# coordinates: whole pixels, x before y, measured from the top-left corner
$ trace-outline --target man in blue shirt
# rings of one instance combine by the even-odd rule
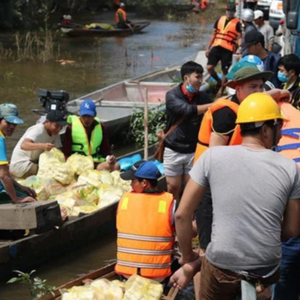
[[[24,123],[23,120],[18,117],[18,112],[17,107],[13,104],[9,104],[5,103],[0,105],[0,204],[7,203],[20,203],[31,202],[36,201],[36,195],[35,191],[27,187],[21,185],[14,180],[9,172],[9,166],[7,157],[6,148],[5,138],[12,135],[17,125]]]

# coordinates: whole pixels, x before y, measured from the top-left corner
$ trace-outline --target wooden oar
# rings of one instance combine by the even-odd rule
[[[174,287],[172,287],[169,291],[168,295],[165,297],[162,298],[165,300],[174,300],[179,290],[178,288]]]

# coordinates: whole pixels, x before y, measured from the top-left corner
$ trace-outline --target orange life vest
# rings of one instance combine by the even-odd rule
[[[212,131],[214,131],[213,126],[213,113],[220,109],[224,107],[229,107],[236,115],[238,110],[239,106],[238,104],[225,98],[221,98],[216,101],[208,110],[204,115],[199,131],[198,136],[198,141],[195,153],[194,164],[198,159],[209,146],[210,138]],[[234,132],[230,140],[228,145],[240,145],[242,141],[242,138],[240,134],[240,126],[236,124],[236,127],[229,133]]]
[[[229,21],[225,27],[226,21],[227,20],[226,16],[222,16],[219,20],[217,26],[215,38],[213,42],[212,47],[220,46],[230,51],[234,52],[236,47],[236,41],[239,33],[237,32],[236,27],[239,22],[240,21],[236,18],[235,18]]]
[[[126,13],[124,9],[120,8],[116,11],[115,16],[115,20],[116,24],[124,22],[126,22],[127,18],[126,17]],[[122,15],[123,20],[120,20],[119,15],[120,12]]]
[[[119,203],[117,214],[117,263],[115,269],[116,273],[128,276],[135,274],[150,278],[157,278],[166,277],[171,274],[171,265],[174,242],[174,227],[172,223],[172,217],[174,200],[172,195],[166,192],[160,193],[135,193],[125,193]]]
[[[290,104],[285,102],[279,102],[279,106],[284,116],[290,121],[284,122],[283,126],[281,130],[282,138],[281,138],[277,147],[277,152],[279,152],[283,155],[294,160],[300,167],[300,112],[294,107]]]

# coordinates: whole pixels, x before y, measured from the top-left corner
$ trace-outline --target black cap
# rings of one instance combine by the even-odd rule
[[[135,177],[134,175],[136,171],[139,167],[139,166],[145,162],[145,160],[141,160],[135,163],[134,164],[129,170],[121,173],[120,176],[123,180],[131,180]]]
[[[235,11],[236,11],[236,8],[235,3],[229,2],[228,4],[227,2],[226,9],[226,10]]]
[[[58,110],[50,110],[47,114],[46,119],[50,121],[50,122],[54,122],[62,126],[64,126],[68,124],[67,120],[67,116],[66,113]]]
[[[250,46],[254,44],[261,43],[264,47],[264,37],[262,33],[258,31],[254,30],[250,30],[252,31],[247,32],[244,37],[244,41],[242,46],[245,47]]]

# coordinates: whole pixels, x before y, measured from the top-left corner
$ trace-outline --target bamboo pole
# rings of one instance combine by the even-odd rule
[[[146,94],[144,104],[144,159],[147,160],[148,160],[148,90],[146,87]]]

